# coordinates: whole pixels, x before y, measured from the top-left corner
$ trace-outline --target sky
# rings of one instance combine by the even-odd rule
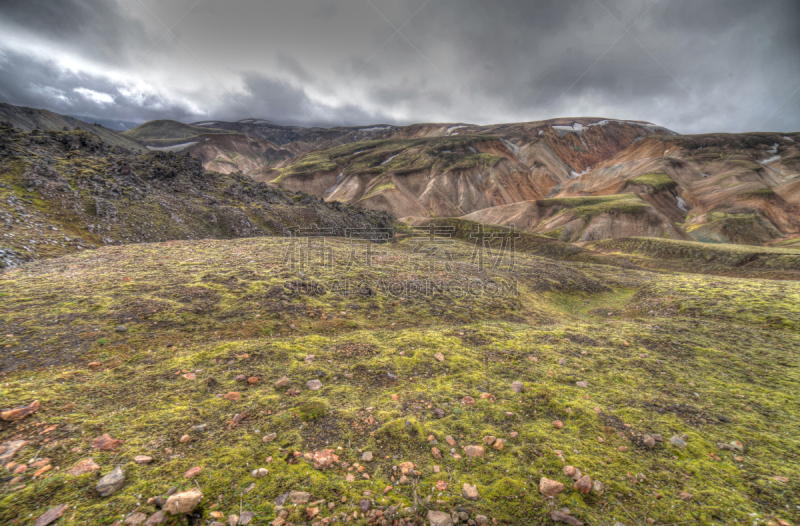
[[[800,131],[800,1],[787,0],[320,0],[1,0],[0,5],[0,102],[49,110],[116,127],[129,127],[151,119],[172,119],[184,122],[264,118],[281,124],[323,126],[439,122],[486,124],[584,116],[646,120],[682,133],[773,131]]]

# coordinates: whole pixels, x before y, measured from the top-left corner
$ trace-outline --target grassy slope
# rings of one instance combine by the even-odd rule
[[[755,277],[775,279],[800,279],[800,251],[792,248],[760,247],[726,244],[718,244],[649,238],[623,238],[598,241],[590,244],[586,247],[617,257],[623,257],[636,265],[648,268],[664,269],[683,272],[698,272],[721,275]]]
[[[137,140],[144,141],[149,145],[168,146],[174,144],[196,140],[199,136],[209,134],[234,134],[239,135],[239,133],[227,130],[194,126],[171,120],[156,120],[147,122],[136,127],[121,134]]]
[[[49,457],[56,468],[22,486],[0,485],[0,523],[35,516],[63,501],[73,506],[65,516],[70,524],[109,524],[135,510],[156,511],[144,501],[173,487],[202,487],[201,515],[255,510],[262,524],[276,516],[272,499],[291,489],[306,490],[336,507],[319,515],[353,514],[361,497],[382,505],[449,510],[459,505],[505,524],[550,524],[548,505],[534,487],[542,475],[569,484],[556,501],[588,524],[645,523],[750,524],[774,517],[800,519],[799,399],[800,287],[798,283],[652,273],[579,263],[564,263],[520,253],[514,272],[498,271],[499,277],[520,279],[520,297],[468,298],[321,295],[284,297],[282,284],[297,279],[297,273],[281,270],[281,239],[260,238],[228,241],[176,242],[108,248],[36,263],[1,274],[0,335],[5,373],[0,388],[3,407],[41,399],[42,411],[18,423],[0,422],[0,442],[16,437],[32,441],[16,458]],[[387,245],[376,269],[343,268],[350,248],[344,241],[329,241],[334,250],[334,268],[307,270],[304,278],[320,282],[335,277],[422,279],[432,274],[426,265],[407,261],[414,249],[411,241]],[[363,463],[371,480],[340,467],[322,472],[292,454],[330,446],[348,463],[360,462],[361,450],[375,452],[375,462]],[[485,461],[450,458],[444,436],[453,435],[460,448],[491,434],[508,440],[503,452],[489,449]],[[577,493],[561,471],[566,462],[607,485],[603,495]],[[118,463],[126,468],[126,486],[111,498],[101,500],[93,490],[98,479]],[[665,443],[651,450],[641,445],[641,433],[687,434],[688,446],[682,450]],[[412,487],[392,483],[393,467],[403,461],[415,462],[422,474]],[[126,442],[116,453],[91,451],[91,440],[105,432]],[[65,473],[75,462],[89,456],[102,466],[102,471],[75,478]],[[302,391],[294,398],[274,388],[272,383],[286,373]],[[474,503],[460,497],[463,482],[476,484],[482,498]],[[469,260],[473,246],[457,242],[449,247],[457,261]],[[744,454],[719,450],[717,442],[742,441]],[[455,277],[487,278],[477,270],[455,265]],[[433,460],[427,435],[435,436],[446,458]],[[323,389],[315,393],[303,386],[322,371]],[[234,381],[237,373],[260,377],[255,387]],[[152,465],[138,467],[131,459],[141,453],[155,457]],[[304,522],[304,506],[289,507],[293,523]],[[248,473],[259,466],[269,468],[269,476],[255,481]],[[513,380],[523,381],[528,391],[518,396],[508,387]],[[204,469],[192,482],[181,475],[193,465]],[[242,401],[226,401],[216,395],[239,390]],[[237,427],[227,424],[237,412],[247,416]],[[440,479],[451,485],[441,493],[432,487]],[[278,439],[267,445],[259,439],[272,431]],[[677,498],[681,490],[695,495],[690,503]],[[466,394],[476,399],[474,407],[459,402]],[[550,425],[556,417],[566,424],[560,431]],[[431,409],[442,408],[446,417],[437,420]],[[444,363],[433,360],[436,351],[445,354]],[[195,371],[195,381],[176,373]],[[201,434],[189,428],[207,423]],[[128,332],[114,331],[123,322]]]

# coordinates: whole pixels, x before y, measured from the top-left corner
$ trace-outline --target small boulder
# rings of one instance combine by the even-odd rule
[[[440,362],[443,362],[445,359],[444,355],[440,352],[437,352],[434,356],[435,359]]]
[[[291,384],[291,380],[286,376],[284,376],[278,380],[275,384],[276,389],[277,388],[282,388],[289,387]]]
[[[119,465],[112,472],[101,478],[96,487],[96,490],[100,496],[107,497],[112,495],[121,489],[125,481],[124,473]]]
[[[479,493],[475,485],[471,485],[467,483],[464,483],[462,489],[462,496],[468,500],[479,500]]]
[[[570,525],[571,526],[583,526],[583,523],[577,519],[560,511],[555,510],[551,512],[551,518],[556,522],[562,522]]]
[[[429,510],[427,514],[427,518],[430,523],[430,526],[454,526],[454,524],[451,516],[447,513],[439,511]]]
[[[147,515],[141,512],[137,512],[132,514],[125,519],[123,523],[127,526],[139,526],[145,523],[147,519]]]
[[[585,494],[589,494],[592,489],[592,481],[588,475],[585,475],[575,482],[573,488]]]
[[[644,435],[643,440],[644,445],[648,447],[648,448],[652,448],[655,447],[656,443],[655,439],[652,436],[648,435]]]
[[[546,497],[554,497],[563,491],[565,487],[563,483],[543,477],[539,481],[539,489],[540,493]]]
[[[251,523],[256,516],[254,512],[247,511],[242,513],[238,521],[238,525],[245,526]]]
[[[274,433],[270,433],[262,438],[263,443],[269,443],[275,440],[278,434]]]
[[[103,451],[112,451],[116,449],[124,443],[122,440],[114,439],[109,434],[105,434],[93,440],[92,446],[96,449]]]
[[[251,475],[255,478],[263,478],[267,476],[268,474],[268,470],[264,468],[258,468],[253,470],[252,469]]]
[[[153,459],[149,456],[143,455],[137,455],[139,456],[135,456],[133,460],[137,464],[142,465],[151,463]]]
[[[199,503],[202,500],[203,496],[202,492],[198,489],[192,489],[185,492],[176,493],[169,497],[164,507],[164,511],[172,515],[186,514],[192,511]]]
[[[367,451],[362,454],[361,460],[367,462],[371,462],[373,459],[373,454],[371,451]]]
[[[669,442],[674,445],[680,448],[684,448],[686,446],[686,442],[680,437],[676,435],[674,435],[674,436],[670,438]]]
[[[306,387],[310,390],[315,391],[317,391],[321,389],[323,385],[322,384],[320,380],[314,379],[315,380],[311,380],[306,383]]]
[[[34,526],[46,526],[59,519],[69,507],[68,504],[61,504],[52,508],[43,514],[35,520]]]
[[[525,390],[524,385],[519,381],[515,381],[511,383],[511,388],[514,392],[519,393],[523,393]]]
[[[464,447],[464,451],[466,455],[472,458],[483,457],[485,456],[485,449],[481,446],[477,446],[469,445]]]
[[[116,332],[118,332],[122,333],[127,332],[128,328],[124,325],[118,325],[116,328]]]
[[[84,459],[76,463],[67,473],[74,476],[80,476],[100,469],[100,466],[95,463],[92,458],[87,458],[89,459]]]

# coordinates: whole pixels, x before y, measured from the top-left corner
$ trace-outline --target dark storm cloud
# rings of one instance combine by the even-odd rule
[[[170,118],[187,121],[212,118],[233,119],[255,116],[289,124],[367,124],[375,122],[402,123],[432,121],[491,123],[583,115],[650,120],[682,132],[747,131],[758,129],[800,130],[800,93],[791,94],[800,86],[800,3],[795,0],[703,0],[573,0],[569,1],[507,0],[425,0],[241,1],[230,4],[205,0],[187,14],[194,0],[164,3],[142,0],[147,9],[100,0],[28,1],[0,2],[0,30],[9,29],[8,39],[0,33],[0,95],[5,101],[73,113],[89,111],[91,117],[136,120]],[[33,51],[47,45],[63,50],[67,59]],[[173,32],[151,49],[166,28],[179,21]]]

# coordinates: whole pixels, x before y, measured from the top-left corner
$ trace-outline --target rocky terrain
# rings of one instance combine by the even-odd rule
[[[431,257],[410,237],[378,247],[370,264],[352,264],[350,240],[327,239],[332,264],[292,268],[285,263],[286,241],[273,237],[226,240],[192,240],[104,247],[37,261],[0,273],[0,345],[3,349],[0,389],[0,522],[10,524],[174,524],[371,525],[728,524],[786,525],[799,520],[798,350],[800,346],[800,288],[795,281],[758,280],[643,269],[668,257],[699,269],[707,259],[688,242],[682,258],[646,245],[605,246],[606,256],[541,236],[522,234],[513,266],[477,260],[468,222],[454,223],[446,251]],[[742,257],[717,244],[717,262],[708,263],[709,272],[748,273]],[[760,254],[763,269],[800,268],[798,255]],[[635,266],[619,256],[637,253]]]
[[[326,203],[312,196],[276,189],[237,173],[226,175],[204,170],[200,161],[184,153],[153,152],[146,154],[106,144],[93,135],[82,131],[57,132],[35,130],[27,132],[0,126],[0,266],[9,266],[25,260],[54,256],[104,245],[186,239],[225,238],[283,234],[286,227],[308,228],[314,225],[335,235],[344,235],[346,228],[387,227],[394,222],[388,215],[335,203]]]

